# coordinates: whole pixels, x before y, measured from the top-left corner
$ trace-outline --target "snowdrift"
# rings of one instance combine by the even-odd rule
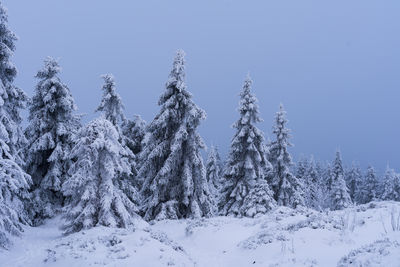
[[[58,229],[62,222],[60,218],[47,221],[45,225],[34,228],[26,227],[22,237],[15,238],[13,247],[9,250],[0,252],[0,265],[9,267],[18,266],[132,266],[150,267],[163,266],[197,266],[201,267],[226,266],[325,266],[400,266],[400,202],[374,202],[364,205],[352,207],[341,211],[319,212],[304,208],[295,210],[284,207],[275,208],[267,215],[252,219],[248,218],[214,217],[209,219],[161,221],[149,224],[143,221],[138,221],[134,230],[99,227],[66,236]]]

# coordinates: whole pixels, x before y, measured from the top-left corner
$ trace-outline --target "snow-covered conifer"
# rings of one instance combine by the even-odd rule
[[[400,178],[398,174],[391,168],[387,166],[384,177],[383,186],[382,200],[389,200],[400,201]]]
[[[120,95],[116,92],[116,87],[113,75],[109,74],[100,76],[104,79],[104,83],[102,87],[103,93],[101,101],[96,110],[97,112],[101,112],[103,117],[111,122],[118,132],[118,139],[120,143],[124,148],[126,153],[123,155],[128,160],[131,171],[128,176],[126,171],[118,174],[119,178],[120,187],[124,192],[133,202],[137,202],[139,198],[137,191],[140,187],[141,183],[136,177],[137,171],[136,167],[137,163],[137,158],[131,149],[133,145],[132,133],[128,131],[135,127],[132,121],[127,120],[123,112],[124,108]],[[136,126],[141,127],[142,122],[139,116],[135,117]]]
[[[220,171],[221,176],[221,178],[224,172],[225,167],[225,163],[222,159],[220,155],[218,146],[214,146],[214,149],[217,161]]]
[[[309,167],[309,163],[306,157],[302,157],[298,162],[296,165],[295,170],[295,174],[298,179],[303,180],[304,180],[307,173]]]
[[[263,133],[254,125],[258,122],[262,121],[259,115],[258,107],[256,98],[251,92],[252,81],[249,76],[245,80],[240,97],[239,110],[240,116],[239,120],[232,126],[237,130],[231,142],[231,147],[224,175],[226,182],[222,193],[221,206],[222,213],[228,215],[253,217],[259,214],[265,213],[276,205],[273,197],[273,193],[267,182],[272,173],[272,167],[267,158],[267,153]]]
[[[289,141],[290,135],[290,130],[286,128],[287,121],[285,111],[281,103],[279,112],[277,112],[275,120],[275,125],[273,129],[273,133],[276,139],[270,143],[269,147],[270,147],[269,159],[273,167],[273,174],[270,181],[274,192],[274,197],[278,204],[279,205],[287,206],[295,208],[300,205],[304,205],[304,199],[303,184],[291,171],[292,165],[293,165],[291,156],[288,151],[288,147],[292,145]]]
[[[31,184],[31,178],[24,171],[21,167],[22,166],[21,149],[26,141],[20,125],[21,124],[20,109],[25,107],[27,96],[23,91],[14,86],[13,82],[16,76],[17,72],[16,68],[10,60],[15,48],[16,35],[8,28],[8,18],[5,8],[0,4],[0,89],[0,247],[7,248],[11,245],[10,238],[11,235],[19,235],[22,230],[21,223],[30,223],[25,206],[29,199],[29,195],[28,190]]]
[[[322,193],[319,186],[319,179],[317,170],[314,159],[312,156],[307,165],[308,165],[304,178],[305,190],[305,202],[306,206],[319,210],[322,206],[320,202]]]
[[[331,173],[331,177],[328,181],[328,185],[330,189],[331,205],[331,209],[338,210],[349,207],[352,203],[344,177],[344,173],[340,151],[337,150]]]
[[[63,197],[61,191],[61,187],[71,163],[70,153],[73,143],[74,136],[80,126],[80,117],[74,114],[76,107],[69,88],[62,82],[59,77],[60,67],[57,61],[51,58],[46,58],[43,68],[37,73],[36,77],[39,81],[35,89],[35,94],[30,104],[29,124],[26,130],[26,135],[28,138],[28,145],[26,149],[26,166],[27,172],[31,175],[34,185],[34,215],[35,223],[39,223],[44,218],[53,216],[56,211],[60,208],[63,202]]]
[[[216,201],[218,202],[219,195],[219,191],[221,188],[221,172],[220,167],[218,163],[217,154],[214,146],[211,146],[210,151],[209,149],[208,157],[206,165],[206,176],[209,187],[209,189],[213,196]]]
[[[359,187],[359,182],[361,181],[362,177],[362,175],[360,167],[354,163],[353,163],[351,167],[346,173],[346,183],[349,190],[349,194],[352,200],[352,201],[357,203],[356,198],[357,187]]]
[[[152,122],[148,125],[144,149],[140,155],[141,159],[139,161],[141,165],[137,176],[144,180],[142,191],[144,198],[143,212],[145,220],[154,220],[188,218],[207,216],[211,216],[214,208],[211,194],[209,190],[203,160],[200,152],[205,146],[197,130],[200,123],[206,116],[205,112],[194,104],[191,94],[186,90],[185,77],[184,52],[179,49],[174,60],[173,67],[166,85],[166,89],[159,99],[161,109]]]
[[[377,200],[380,198],[379,193],[379,182],[374,168],[370,165],[369,167],[368,165],[367,171],[364,178],[364,182],[362,188],[362,203],[366,203]]]
[[[102,117],[91,122],[80,130],[77,137],[77,142],[72,150],[72,156],[76,159],[73,163],[70,170],[70,176],[65,182],[62,187],[63,193],[71,198],[71,201],[66,208],[67,212],[64,217],[66,218],[66,222],[63,228],[67,234],[94,227],[98,225],[125,228],[133,224],[137,210],[137,203],[133,203],[130,197],[126,195],[126,191],[135,192],[134,188],[121,188],[121,174],[125,174],[129,176],[131,170],[129,162],[127,158],[128,149],[122,146],[119,140],[119,134],[115,126],[108,120]],[[123,186],[129,186],[128,183]]]
[[[20,110],[26,107],[26,105],[28,98],[25,92],[17,87],[13,83],[17,74],[17,70],[11,59],[15,50],[15,42],[17,39],[16,35],[8,28],[8,16],[5,8],[0,4],[0,56],[0,82],[0,119],[3,126],[0,130],[2,139],[8,147],[9,153],[14,159],[18,165],[22,166],[22,148],[27,143],[21,126],[22,119],[20,115]]]

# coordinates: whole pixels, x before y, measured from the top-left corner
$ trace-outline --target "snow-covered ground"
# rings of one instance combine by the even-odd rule
[[[350,208],[345,210],[326,213],[320,213],[309,209],[295,210],[282,207],[277,208],[267,215],[256,219],[242,218],[218,217],[210,219],[169,221],[162,221],[150,225],[142,221],[138,222],[136,230],[114,229],[99,227],[64,237],[58,227],[62,222],[60,218],[49,220],[45,225],[35,228],[26,228],[23,236],[14,240],[14,246],[10,251],[0,251],[0,265],[9,267],[18,266],[28,267],[33,266],[140,266],[198,266],[202,267],[225,266],[324,266],[400,266],[400,202],[374,202],[369,204]]]

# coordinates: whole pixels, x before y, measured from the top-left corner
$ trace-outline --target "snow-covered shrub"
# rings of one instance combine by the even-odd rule
[[[340,259],[337,265],[339,267],[347,267],[352,266],[356,267],[363,266],[369,267],[378,266],[396,266],[400,259],[398,252],[400,248],[400,244],[398,242],[392,241],[387,238],[385,239],[376,241],[370,244],[354,250],[347,255]]]

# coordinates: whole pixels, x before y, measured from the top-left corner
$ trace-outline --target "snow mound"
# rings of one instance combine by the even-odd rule
[[[90,266],[94,265],[113,266],[127,266],[131,265],[136,266],[193,266],[193,262],[187,255],[182,247],[173,241],[164,233],[147,229],[133,231],[122,229],[112,229],[104,227],[96,227],[96,228],[74,234],[61,238],[53,248],[47,248],[47,256],[44,260],[45,263],[51,263],[58,266],[69,266],[73,265],[80,266]]]
[[[352,251],[346,256],[342,258],[339,262],[337,266],[340,267],[355,266],[359,267],[360,266],[366,267],[375,266],[398,267],[400,263],[400,245],[397,241],[392,241],[387,238],[386,239],[373,242],[373,243]]]

